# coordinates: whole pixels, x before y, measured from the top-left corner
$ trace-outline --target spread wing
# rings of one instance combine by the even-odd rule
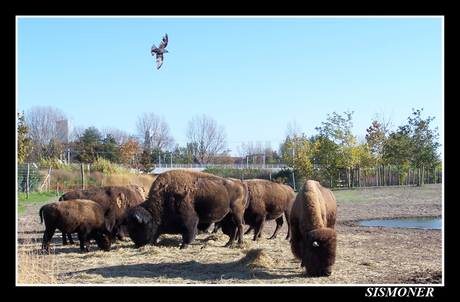
[[[164,49],[167,46],[168,42],[168,36],[166,33],[165,36],[162,40],[159,46],[160,49]]]
[[[162,66],[163,62],[163,54],[161,53],[157,53],[156,55],[157,69],[158,69]]]
[[[151,48],[151,52],[152,56],[154,56],[156,52],[157,49],[155,45],[154,44]]]

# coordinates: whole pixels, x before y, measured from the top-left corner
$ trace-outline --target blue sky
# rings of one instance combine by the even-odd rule
[[[393,114],[393,123],[396,127],[405,123],[413,108],[424,108],[424,117],[437,116],[433,124],[443,131],[443,18],[173,18],[40,18],[18,17],[17,22],[17,108],[21,111],[37,105],[61,108],[76,125],[117,128],[135,134],[135,123],[139,113],[151,111],[164,116],[177,143],[186,145],[185,129],[187,123],[195,113],[210,115],[226,128],[228,143],[232,155],[237,154],[237,146],[246,141],[271,141],[272,149],[277,149],[284,138],[287,123],[295,120],[308,136],[316,134],[315,128],[333,111],[342,112],[348,109],[354,111],[354,134],[363,137],[371,123],[374,113],[383,110]],[[164,65],[157,71],[155,60],[150,53],[151,44],[158,46],[165,33],[169,35],[168,54],[164,54]]]

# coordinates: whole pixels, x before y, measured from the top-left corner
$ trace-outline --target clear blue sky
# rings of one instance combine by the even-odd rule
[[[140,112],[151,111],[164,116],[177,143],[185,146],[186,140],[184,133],[187,122],[195,114],[209,114],[227,129],[229,147],[233,156],[243,141],[271,141],[272,148],[276,150],[284,139],[287,122],[295,120],[308,136],[316,134],[315,128],[334,111],[341,112],[349,109],[354,111],[354,134],[363,137],[371,123],[374,113],[384,109],[388,114],[393,111],[393,123],[396,127],[405,123],[413,108],[424,108],[424,117],[437,116],[433,124],[443,133],[443,19],[439,18],[155,18],[17,18],[17,108],[21,111],[37,105],[61,108],[76,125],[117,128],[135,134],[135,122]],[[168,54],[164,54],[164,65],[157,71],[155,60],[150,53],[151,44],[158,46],[165,33],[169,35]]]

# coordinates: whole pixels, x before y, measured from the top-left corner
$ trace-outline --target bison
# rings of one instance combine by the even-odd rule
[[[145,201],[145,190],[143,187],[135,185],[129,185],[127,186],[110,186],[72,191],[61,196],[59,200],[66,200],[83,199],[95,201],[102,207],[107,224],[107,228],[113,231],[113,235],[123,239],[123,234],[120,230],[121,226],[126,223],[126,219],[128,215],[130,208]],[[69,232],[67,235],[71,244],[75,243],[74,242]],[[66,236],[63,232],[63,245],[67,244]]]
[[[199,223],[201,229],[214,222],[219,221],[228,214],[232,216],[230,220],[232,224],[230,239],[226,245],[233,244],[238,228],[239,234],[239,243],[243,242],[243,216],[248,200],[248,191],[246,186],[239,180],[226,179],[205,173],[186,170],[171,170],[163,173],[155,180],[150,189],[147,200],[131,209],[128,218],[128,228],[131,238],[137,246],[155,243],[160,234],[182,234],[183,242],[180,249],[185,249],[197,235]]]
[[[286,239],[290,239],[290,224],[289,220],[291,208],[295,198],[295,194],[292,188],[288,186],[271,182],[266,180],[255,179],[251,180],[245,180],[244,182],[248,187],[250,199],[250,203],[244,214],[244,219],[246,224],[250,225],[250,228],[246,231],[246,235],[254,228],[254,241],[261,237],[264,225],[266,220],[271,220],[275,219],[277,224],[276,228],[273,234],[269,239],[273,239],[276,238],[283,224],[283,211],[285,215],[288,225],[288,231]]]
[[[90,238],[95,238],[99,248],[109,252],[111,245],[111,234],[106,225],[106,220],[104,220],[104,213],[102,207],[96,202],[89,200],[77,199],[50,203],[40,207],[39,214],[42,223],[45,221],[46,230],[44,232],[42,248],[50,253],[50,242],[57,228],[64,234],[67,233],[77,232],[79,237],[81,250],[90,252]]]
[[[337,233],[334,229],[337,215],[337,206],[335,198],[331,191],[323,187],[316,181],[309,180],[303,186],[298,194],[292,207],[290,219],[291,223],[291,239],[290,243],[292,252],[296,258],[301,260],[301,266],[306,268],[308,274],[314,276],[329,276],[332,271],[332,266],[335,262],[337,237]]]

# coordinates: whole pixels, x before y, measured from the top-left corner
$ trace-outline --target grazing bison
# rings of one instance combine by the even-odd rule
[[[248,194],[247,187],[241,181],[223,178],[200,172],[185,170],[173,170],[162,173],[154,182],[148,194],[148,199],[143,203],[131,209],[128,218],[128,228],[131,238],[137,246],[155,243],[160,234],[182,234],[183,242],[180,249],[185,249],[195,237],[198,231],[198,223],[202,229],[214,222],[219,221],[228,214],[232,216],[230,220],[232,225],[230,239],[226,245],[233,244],[237,230],[240,232],[239,240],[240,244],[243,239],[243,216],[248,200]]]
[[[42,248],[50,253],[50,242],[57,228],[64,234],[67,233],[77,232],[80,240],[80,250],[90,252],[90,238],[95,238],[99,248],[109,252],[111,245],[111,232],[107,229],[104,218],[104,213],[102,207],[94,201],[78,199],[79,200],[70,200],[59,202],[55,202],[47,204],[41,207],[39,213],[41,219],[41,223],[45,222],[46,229],[44,233]]]
[[[337,206],[335,198],[331,191],[323,187],[316,181],[309,180],[303,186],[296,198],[291,211],[290,222],[291,220],[291,249],[295,257],[302,261],[301,266],[306,268],[308,274],[314,276],[329,276],[332,270],[332,266],[335,262],[337,237],[337,233],[334,229],[337,213]]]
[[[275,219],[277,224],[276,228],[270,239],[275,239],[283,224],[283,211],[285,215],[288,225],[288,231],[286,239],[289,239],[290,235],[290,225],[289,218],[292,205],[295,199],[295,194],[292,188],[288,186],[271,182],[266,180],[255,179],[244,181],[248,188],[250,199],[250,203],[244,214],[245,223],[250,225],[250,228],[246,231],[246,235],[254,228],[254,241],[261,237],[264,225],[266,220],[271,220]]]
[[[83,199],[95,201],[102,207],[105,218],[107,222],[107,228],[112,231],[114,236],[117,236],[121,239],[125,238],[119,228],[124,224],[125,224],[130,208],[145,201],[145,190],[143,187],[135,185],[129,185],[127,186],[110,186],[79,190],[69,192],[61,196],[59,200],[66,200]],[[66,236],[63,232],[63,245],[67,244]],[[69,232],[67,235],[71,244],[74,243]]]

